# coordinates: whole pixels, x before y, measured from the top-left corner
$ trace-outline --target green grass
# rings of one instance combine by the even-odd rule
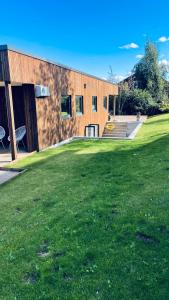
[[[169,114],[149,119],[142,128],[135,141],[112,141],[108,140],[92,141],[77,141],[59,148],[45,151],[18,162],[15,166],[29,169],[23,175],[0,187],[0,300],[32,300],[37,299],[48,300],[59,299],[92,300],[96,299],[111,300],[134,300],[138,299],[149,300],[164,300],[169,299],[169,154]]]

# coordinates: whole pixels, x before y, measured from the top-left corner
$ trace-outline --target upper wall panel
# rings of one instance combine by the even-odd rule
[[[11,82],[27,83],[40,84],[45,84],[51,86],[56,85],[56,81],[58,87],[62,88],[71,90],[70,87],[71,85],[72,89],[76,86],[76,89],[80,91],[86,82],[91,88],[97,85],[102,86],[111,92],[109,94],[118,94],[118,87],[107,82],[80,72],[75,71],[71,69],[65,68],[61,66],[33,57],[15,51],[9,50],[8,52]]]

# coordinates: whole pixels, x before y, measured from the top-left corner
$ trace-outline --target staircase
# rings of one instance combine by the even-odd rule
[[[122,139],[127,137],[127,123],[125,122],[107,122],[104,129],[103,136],[103,137],[107,138]]]

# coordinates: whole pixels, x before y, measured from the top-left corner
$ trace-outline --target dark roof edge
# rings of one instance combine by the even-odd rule
[[[57,66],[68,70],[73,71],[77,73],[79,73],[86,76],[91,77],[98,80],[108,83],[114,86],[118,86],[118,84],[115,84],[107,80],[101,78],[94,75],[89,74],[85,72],[75,69],[63,64],[61,64],[57,62],[40,57],[26,53],[17,49],[14,49],[10,47],[7,45],[0,45],[0,51],[3,51],[7,50],[11,51],[16,52],[23,55],[34,58],[35,59],[43,61]]]
[[[0,45],[0,51],[8,50],[8,45]]]

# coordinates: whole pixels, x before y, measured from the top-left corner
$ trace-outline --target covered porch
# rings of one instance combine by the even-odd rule
[[[0,127],[1,131],[0,138],[0,167],[5,165],[14,160],[19,159],[25,157],[29,153],[38,150],[38,140],[37,129],[36,110],[34,90],[34,85],[30,84],[14,83],[4,82],[0,81]]]

